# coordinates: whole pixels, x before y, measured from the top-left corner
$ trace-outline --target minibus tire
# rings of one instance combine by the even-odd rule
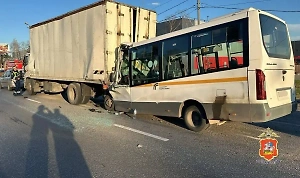
[[[105,94],[104,99],[103,103],[104,101],[103,105],[104,103],[104,108],[109,111],[115,111],[115,105],[113,99],[110,95],[106,95]],[[112,103],[109,103],[110,102]]]
[[[197,107],[193,105],[191,106],[189,106],[185,111],[184,116],[184,120],[187,127],[189,129],[195,132],[200,132],[206,129],[209,125],[206,118],[205,119],[205,114]],[[198,123],[195,123],[196,122]]]

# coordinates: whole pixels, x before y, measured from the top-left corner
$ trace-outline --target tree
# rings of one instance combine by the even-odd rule
[[[12,57],[14,58],[18,58],[19,60],[21,56],[20,53],[20,46],[19,42],[15,39],[14,38],[10,46],[12,53]]]
[[[27,52],[29,48],[29,41],[25,42],[21,42],[20,45],[20,56],[21,58],[26,55]]]
[[[12,56],[13,58],[22,59],[30,49],[29,42],[30,41],[22,42],[18,42],[17,39],[14,39],[11,43],[10,47],[12,52]]]
[[[177,30],[195,25],[193,22],[193,20],[185,20],[184,22],[183,18],[190,19],[188,15],[188,14],[185,13],[185,11],[179,11],[174,14],[176,15],[172,15],[166,18],[167,27],[168,29],[168,33],[171,32],[173,32]]]
[[[170,16],[166,18],[167,20],[167,22],[168,32],[172,32],[177,30],[181,24],[179,18],[178,19],[177,15],[174,15]]]

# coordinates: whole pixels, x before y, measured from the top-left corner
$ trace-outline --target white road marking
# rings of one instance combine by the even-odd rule
[[[36,111],[32,111],[28,109],[27,108],[20,105],[18,105],[12,102],[8,101],[4,99],[1,99],[4,101],[11,104],[23,109],[33,114],[35,114],[40,117],[48,120],[52,120],[51,119],[47,117],[37,113]]]
[[[148,133],[138,130],[124,126],[116,124],[114,124],[114,126],[124,129],[134,132],[147,136],[158,139],[164,141],[168,141],[169,139],[158,136]]]
[[[42,102],[37,101],[32,99],[26,98],[27,100],[41,104],[40,103]]]
[[[241,133],[241,136],[253,139],[258,140],[260,140],[260,138],[250,136],[246,135],[242,135]]]

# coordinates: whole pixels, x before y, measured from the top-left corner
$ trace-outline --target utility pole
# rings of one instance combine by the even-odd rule
[[[198,26],[200,23],[200,0],[197,0],[197,10],[198,22]]]

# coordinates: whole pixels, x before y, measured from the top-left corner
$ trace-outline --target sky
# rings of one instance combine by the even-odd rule
[[[0,17],[1,17],[0,30],[0,43],[11,43],[13,39],[17,39],[20,42],[29,40],[29,30],[25,24],[25,22],[31,25],[54,17],[89,4],[96,2],[98,0],[28,0],[24,1],[20,0],[0,0],[1,4]],[[240,11],[232,8],[245,9],[251,7],[263,10],[300,11],[300,0],[232,0],[228,1],[224,0],[200,0],[201,6],[200,12],[202,20],[207,20],[238,11]],[[117,0],[118,2],[153,10],[157,12],[157,20],[160,21],[166,19],[166,17],[181,13],[178,12],[188,9],[181,15],[188,15],[192,18],[197,18],[197,9],[192,7],[197,4],[197,0]],[[270,12],[287,22],[292,40],[300,40],[300,12]],[[217,7],[223,7],[221,8],[215,8]]]

